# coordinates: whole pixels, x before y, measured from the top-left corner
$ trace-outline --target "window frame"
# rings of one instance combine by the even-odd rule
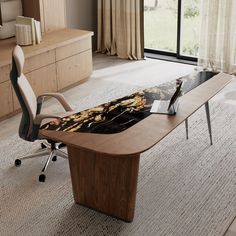
[[[190,61],[193,62],[197,62],[198,58],[197,57],[185,56],[181,54],[180,55],[181,41],[181,30],[182,24],[181,26],[182,16],[182,0],[178,0],[178,8],[177,25],[177,39],[176,44],[177,42],[176,54],[175,52],[171,52],[159,50],[147,48],[144,48],[144,52],[154,54],[162,55],[171,57],[176,58],[182,60]]]

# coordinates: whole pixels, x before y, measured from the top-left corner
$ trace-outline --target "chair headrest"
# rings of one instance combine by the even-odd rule
[[[24,62],[25,64],[25,59],[23,51],[21,47],[17,45],[16,45],[14,49],[13,50],[13,58],[16,64],[18,77],[20,77],[23,72]]]

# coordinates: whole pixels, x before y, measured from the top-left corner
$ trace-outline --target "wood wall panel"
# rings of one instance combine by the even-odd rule
[[[40,21],[40,4],[39,0],[22,0],[23,14],[24,16],[31,17],[39,21]]]
[[[43,27],[45,33],[60,29],[66,27],[65,10],[65,1],[63,0],[41,0],[42,7],[41,7],[43,10],[43,15],[41,15],[41,20],[44,25]]]
[[[47,32],[56,30],[67,27],[66,26],[65,11],[65,0],[22,0],[23,11],[23,15],[29,17],[31,17],[41,22],[41,27],[42,31],[46,33]]]

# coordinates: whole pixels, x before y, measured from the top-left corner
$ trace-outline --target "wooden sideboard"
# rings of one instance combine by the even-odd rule
[[[52,92],[65,90],[67,88],[84,81],[92,74],[92,59],[91,38],[93,34],[92,32],[73,29],[62,29],[44,35],[42,43],[37,45],[22,47],[26,58],[25,63],[24,72],[34,90],[37,95],[46,92]],[[11,65],[11,56],[12,50],[15,45],[15,38],[0,41],[0,121],[19,111],[20,107],[12,88],[9,76]]]

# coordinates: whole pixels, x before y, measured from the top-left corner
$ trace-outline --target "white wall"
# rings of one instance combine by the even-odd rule
[[[97,0],[65,0],[66,2],[66,6],[67,26],[70,28],[75,28],[93,31],[95,35],[93,38],[93,45],[95,49],[96,42],[96,38],[97,18]]]

